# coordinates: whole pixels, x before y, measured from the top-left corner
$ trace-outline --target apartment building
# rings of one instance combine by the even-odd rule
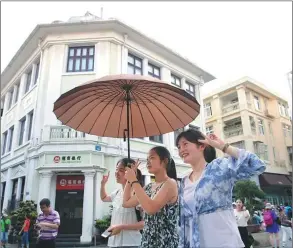
[[[111,74],[134,74],[149,75],[161,79],[185,90],[195,97],[201,104],[200,91],[203,83],[213,80],[213,76],[168,48],[116,19],[103,20],[87,12],[85,16],[72,17],[66,22],[56,21],[50,24],[37,25],[1,75],[2,90],[1,95],[1,105],[3,109],[1,120],[2,139],[1,156],[1,185],[2,209],[9,208],[17,201],[31,199],[37,201],[45,197],[51,198],[53,208],[59,211],[62,223],[60,233],[80,234],[80,242],[86,243],[91,241],[94,220],[100,218],[110,210],[106,204],[101,202],[99,196],[101,179],[104,173],[111,172],[107,189],[109,193],[117,187],[114,176],[115,167],[118,160],[127,155],[126,144],[120,139],[93,136],[76,131],[60,124],[52,111],[54,102],[63,93],[90,80]],[[178,131],[163,135],[131,140],[131,156],[145,161],[149,149],[156,145],[166,146],[171,152],[176,163],[179,178],[184,176],[191,170],[179,158],[175,140]],[[188,126],[203,130],[205,126],[203,113]],[[151,178],[144,167],[141,167],[146,183],[150,182]]]
[[[219,135],[227,142],[236,147],[243,148],[256,154],[267,164],[267,170],[258,178],[253,178],[267,195],[267,200],[272,203],[277,205],[287,201],[292,202],[292,126],[288,111],[288,103],[275,93],[267,89],[264,85],[249,77],[244,77],[236,81],[230,83],[204,96],[204,110],[206,126],[206,133],[215,133]],[[224,155],[219,152],[219,156]]]

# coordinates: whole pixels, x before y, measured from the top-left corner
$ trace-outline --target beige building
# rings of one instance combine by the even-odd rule
[[[206,133],[215,133],[219,135],[226,141],[232,145],[256,153],[267,165],[267,169],[256,181],[267,195],[267,200],[275,204],[280,204],[287,201],[292,203],[292,126],[288,111],[288,103],[279,96],[268,89],[260,83],[248,77],[244,77],[212,92],[204,96],[204,110],[206,125]],[[222,154],[217,155],[222,156]]]

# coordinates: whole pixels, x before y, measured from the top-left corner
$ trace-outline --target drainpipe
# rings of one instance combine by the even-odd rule
[[[40,51],[39,71],[38,75],[37,90],[36,99],[34,109],[34,116],[33,120],[32,127],[35,127],[37,116],[37,111],[38,103],[40,88],[41,88],[40,85],[42,75],[41,71],[43,63],[43,52],[42,43],[42,39],[39,39],[38,43],[38,47]],[[32,128],[32,132],[31,137],[33,137],[33,146],[35,146],[34,141],[35,138],[36,140],[37,145],[41,139],[41,137],[39,137],[39,141],[37,137],[34,137],[37,130],[34,128]]]

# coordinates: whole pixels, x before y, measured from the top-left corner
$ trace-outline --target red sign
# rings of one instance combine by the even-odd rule
[[[56,190],[83,190],[84,188],[84,176],[82,175],[74,175],[70,176],[66,175],[58,175],[57,178],[56,186]]]
[[[54,159],[54,163],[59,163],[60,161],[60,156],[55,156]]]

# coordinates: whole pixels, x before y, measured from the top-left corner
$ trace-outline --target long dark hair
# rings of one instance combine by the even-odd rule
[[[204,145],[197,140],[203,140],[205,139],[203,134],[199,131],[194,129],[188,129],[188,130],[181,132],[177,137],[176,142],[176,146],[178,146],[179,141],[181,138],[185,138],[186,140],[199,146],[202,145]],[[215,148],[210,146],[206,146],[203,152],[204,157],[207,163],[209,163],[216,159],[216,150]]]
[[[135,164],[135,160],[130,158],[131,159],[125,158],[123,158],[119,160],[116,165],[117,167],[120,164],[125,168],[129,166],[129,164]],[[137,175],[136,173],[137,179],[141,185],[142,186],[144,186],[144,182],[142,174],[140,170],[138,168],[137,171]]]
[[[168,161],[166,165],[166,169],[168,177],[172,178],[176,180],[177,180],[177,175],[175,163],[171,156],[170,152],[165,147],[161,146],[157,146],[151,149],[151,150],[155,151],[159,157],[161,161],[165,160],[167,159]]]

